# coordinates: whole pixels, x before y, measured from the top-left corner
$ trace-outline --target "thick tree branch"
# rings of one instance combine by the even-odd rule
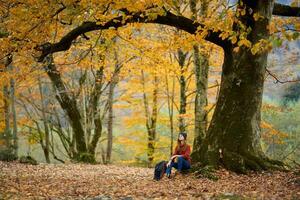
[[[40,63],[48,54],[68,50],[71,46],[72,42],[79,36],[92,31],[99,30],[103,30],[111,28],[118,28],[126,25],[130,23],[138,22],[143,23],[154,23],[172,26],[185,31],[192,34],[196,33],[198,27],[201,27],[202,25],[198,23],[194,23],[194,21],[185,17],[175,15],[167,10],[166,14],[157,16],[157,18],[153,19],[149,19],[148,17],[144,17],[141,13],[136,13],[134,14],[126,12],[133,15],[125,20],[124,21],[123,16],[117,17],[103,24],[97,24],[97,22],[87,21],[89,22],[83,22],[83,24],[74,29],[67,34],[58,42],[53,44],[47,43],[40,45],[36,47],[37,50],[42,52],[40,57],[37,59]],[[300,16],[300,7],[293,7],[281,4],[275,3],[273,11],[273,15],[288,16]],[[227,41],[227,40],[224,41],[219,38],[219,32],[215,32],[209,31],[208,36],[204,39],[220,46],[224,47]]]
[[[293,7],[286,5],[275,3],[273,10],[273,15],[283,16],[292,17],[300,17],[300,7]]]
[[[121,16],[115,18],[103,24],[98,23],[89,21],[84,23],[71,31],[67,34],[58,42],[53,44],[47,43],[37,46],[35,50],[41,51],[41,54],[38,60],[40,62],[44,61],[43,60],[48,54],[68,50],[71,46],[72,42],[79,36],[85,33],[97,30],[103,30],[111,28],[118,28],[134,22],[141,23],[155,23],[159,24],[172,26],[185,31],[192,34],[196,33],[198,27],[202,27],[202,25],[187,18],[182,16],[175,15],[168,11],[166,11],[165,15],[158,15],[156,19],[151,19],[146,16],[142,15],[144,13],[137,13],[133,14],[125,19]],[[209,31],[209,34],[204,39],[211,42],[217,44],[223,48],[228,41],[226,40],[222,40],[219,37],[220,32],[215,32]]]

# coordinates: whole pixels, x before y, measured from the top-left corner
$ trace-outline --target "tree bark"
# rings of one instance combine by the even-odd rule
[[[207,105],[207,92],[208,82],[209,60],[209,55],[203,52],[200,52],[198,44],[193,45],[194,67],[196,86],[195,106],[194,115],[195,120],[194,121],[195,124],[194,135],[193,151],[197,152],[201,146],[201,144],[206,134],[207,128],[207,111],[204,109]],[[198,1],[194,0],[190,0],[190,7],[192,14],[192,20],[196,20],[198,16],[196,6]],[[200,15],[204,17],[207,15],[207,10],[209,2],[206,0],[202,0],[200,8]]]
[[[18,136],[17,119],[16,110],[15,101],[16,103],[15,97],[16,99],[15,92],[15,80],[12,78],[11,77],[10,84],[11,90],[10,94],[11,98],[11,110],[12,114],[13,128],[12,137],[13,141],[13,145],[14,153],[15,157],[18,157]]]
[[[148,162],[148,166],[151,167],[153,163],[154,157],[155,148],[156,130],[156,126],[158,111],[158,78],[155,74],[154,81],[154,85],[152,101],[152,111],[150,114],[149,107],[147,96],[145,90],[145,78],[144,73],[142,70],[142,75],[143,93],[143,97],[145,113],[146,121],[146,125],[148,136],[147,150]]]
[[[60,73],[53,62],[53,58],[51,54],[46,58],[46,64],[45,69],[56,91],[56,97],[62,108],[66,113],[69,119],[69,121],[73,130],[75,139],[76,147],[76,152],[77,156],[83,153],[87,153],[87,148],[84,135],[84,132],[81,121],[81,116],[79,110],[78,111],[76,100],[68,95],[68,92],[66,87],[61,78]]]
[[[110,163],[111,161],[112,146],[113,140],[113,103],[114,87],[113,83],[110,83],[109,89],[108,100],[108,117],[107,136],[107,142],[106,159],[106,163]]]
[[[179,63],[181,73],[179,78],[180,90],[180,101],[179,116],[179,120],[178,118],[179,123],[178,125],[180,133],[181,132],[185,132],[186,128],[186,121],[184,116],[182,116],[186,114],[186,111],[187,99],[186,92],[187,90],[185,74],[186,71],[185,62],[187,55],[187,53],[185,53],[180,49],[178,49],[178,65]]]
[[[194,44],[193,48],[194,60],[195,75],[196,83],[195,110],[194,113],[195,121],[194,138],[193,151],[197,151],[200,147],[203,140],[206,134],[207,126],[207,114],[208,114],[205,108],[207,105],[207,98],[208,76],[208,68],[209,70],[208,61],[208,55],[201,54],[199,51],[199,46]]]
[[[238,53],[233,51],[233,45],[228,45],[224,50],[225,52],[220,92],[215,111],[206,137],[195,157],[199,161],[203,164],[217,166],[223,165],[228,169],[238,172],[243,172],[247,169],[255,170],[266,169],[273,167],[273,163],[263,155],[260,144],[260,113],[262,101],[264,78],[267,62],[267,52],[253,55],[248,48],[242,47]],[[248,27],[253,28],[247,39],[253,44],[257,43],[260,39],[268,39],[269,34],[267,28],[271,17],[274,0],[266,0],[254,1],[244,1],[247,11],[246,15],[239,19]],[[254,13],[258,13],[265,18],[255,22],[250,12],[250,7]]]
[[[168,112],[170,124],[170,153],[171,157],[173,153],[174,139],[174,104],[175,86],[175,77],[172,77],[172,87],[171,94],[170,96],[169,82],[168,75],[166,75],[166,87],[168,98],[167,96]]]
[[[99,70],[96,71],[95,82],[95,87],[91,95],[91,99],[89,103],[90,104],[89,111],[92,115],[93,116],[89,116],[89,121],[93,121],[94,125],[94,134],[91,141],[90,140],[88,151],[93,155],[95,155],[95,151],[99,140],[102,134],[102,120],[100,115],[99,102],[100,97],[103,84],[104,66],[101,66]]]
[[[38,82],[39,90],[41,99],[42,115],[42,119],[44,124],[45,136],[45,144],[43,143],[42,147],[44,152],[45,158],[47,163],[50,163],[49,149],[50,145],[50,136],[48,120],[46,113],[46,108],[45,101],[44,97],[42,84],[40,79],[39,77]]]
[[[11,101],[10,95],[10,91],[8,83],[3,86],[3,92],[4,110],[4,120],[5,122],[4,135],[6,146],[6,148],[10,149],[12,147],[12,143],[11,142],[12,138],[10,124],[10,112],[11,114],[10,106],[11,104],[10,99]],[[12,62],[12,54],[8,54],[10,55],[7,55],[4,61],[4,70],[7,71],[9,70],[9,67]]]
[[[4,99],[3,97],[4,105],[4,117],[5,122],[4,135],[6,146],[8,148],[12,147],[11,146],[11,138],[10,121],[10,110],[9,97],[9,93],[8,86],[6,85],[4,85],[3,89],[3,93]]]
[[[119,63],[116,63],[114,72],[110,82],[109,88],[108,99],[108,126],[107,128],[108,136],[106,156],[106,163],[110,163],[111,162],[111,158],[113,141],[113,118],[114,120],[113,112],[114,94],[114,90],[118,82],[118,79],[121,68],[121,66]],[[117,54],[115,52],[115,58],[117,62],[118,62]]]

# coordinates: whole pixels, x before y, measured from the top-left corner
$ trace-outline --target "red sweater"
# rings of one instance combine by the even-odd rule
[[[176,146],[175,150],[173,154],[174,155],[182,155],[191,165],[191,159],[190,155],[191,151],[191,147],[188,145],[187,145],[185,150],[184,150],[180,152],[179,151],[178,147]]]

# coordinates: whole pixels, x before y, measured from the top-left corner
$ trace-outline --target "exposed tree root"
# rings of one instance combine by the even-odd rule
[[[197,178],[205,178],[215,181],[216,181],[220,178],[216,175],[215,174],[215,168],[212,166],[206,166],[202,167],[201,165],[195,165],[197,166],[193,166],[192,171]]]
[[[215,168],[223,167],[231,171],[244,174],[248,171],[264,171],[271,170],[288,171],[288,166],[281,161],[275,160],[270,159],[263,155],[251,153],[247,152],[248,153],[238,153],[230,151],[223,150],[221,155],[216,151],[211,150],[206,152],[204,156],[198,156],[201,158],[193,163],[202,163],[202,168],[206,166],[212,166]]]
[[[264,156],[260,155],[256,155],[249,153],[240,154],[233,152],[224,151],[222,160],[220,161],[223,163],[224,167],[232,171],[234,171],[240,173],[245,173],[249,170],[257,171],[268,170],[274,170],[287,171],[287,167],[283,162],[275,160],[272,160]]]

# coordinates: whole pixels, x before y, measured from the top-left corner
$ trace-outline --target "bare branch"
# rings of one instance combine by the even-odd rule
[[[280,83],[282,84],[287,83],[296,82],[300,82],[300,79],[290,80],[283,81],[278,79],[278,77],[270,71],[271,70],[266,69],[266,72],[275,79],[275,84]]]

